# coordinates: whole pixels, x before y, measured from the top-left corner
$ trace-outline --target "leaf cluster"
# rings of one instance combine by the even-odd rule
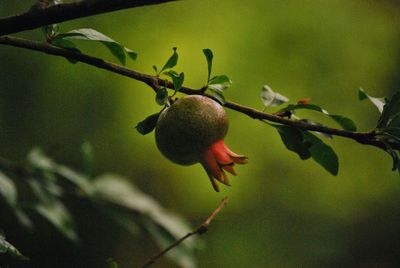
[[[25,168],[30,171],[30,176],[24,179],[25,187],[29,188],[31,198],[27,200],[25,196],[23,202],[19,193],[19,186],[13,181],[17,178],[0,172],[0,196],[12,209],[21,225],[31,230],[35,228],[35,224],[30,216],[34,214],[38,215],[46,220],[67,239],[75,243],[79,242],[79,234],[73,213],[69,208],[67,203],[68,197],[79,198],[86,200],[91,204],[93,209],[97,210],[113,220],[116,224],[127,230],[131,235],[136,236],[144,232],[148,233],[161,248],[175,241],[190,231],[189,225],[183,218],[166,209],[152,197],[139,190],[127,178],[114,174],[93,175],[93,160],[92,151],[89,144],[85,143],[83,147],[84,155],[84,172],[77,171],[56,162],[38,148],[34,148],[27,157],[28,164]],[[194,264],[193,252],[196,241],[191,240],[180,245],[179,249],[169,255],[172,260],[181,265],[185,263]],[[25,258],[10,244],[4,238],[0,236],[0,256],[6,254],[23,259]]]

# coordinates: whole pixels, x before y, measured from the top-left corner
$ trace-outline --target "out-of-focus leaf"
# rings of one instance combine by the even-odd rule
[[[167,61],[163,67],[160,72],[162,72],[167,69],[169,69],[175,67],[178,61],[178,55],[176,51],[177,49],[175,46],[173,49],[173,53]]]
[[[283,142],[287,149],[294,152],[298,154],[301,159],[303,160],[307,159],[311,157],[311,153],[309,151],[310,144],[304,141],[302,131],[296,128],[288,126],[271,124],[271,126],[272,126],[277,129],[280,136]]]
[[[12,207],[16,207],[17,201],[17,190],[15,185],[13,181],[3,173],[0,170],[0,193],[8,204],[8,205]]]
[[[268,85],[264,85],[261,92],[261,98],[263,103],[265,107],[271,107],[278,106],[284,103],[289,101],[290,100],[286,97],[278,93],[273,91]]]
[[[10,207],[12,207],[13,211],[15,214],[19,222],[25,227],[29,229],[33,228],[32,227],[32,223],[31,221],[25,212],[18,206],[17,201],[18,194],[17,193],[17,189],[13,181],[0,171],[0,195],[2,195]]]
[[[98,206],[98,209],[107,216],[114,221],[131,234],[131,235],[136,236],[140,234],[140,228],[137,221],[138,221],[137,217],[139,216],[134,213],[127,213],[127,211],[118,207],[114,206],[107,206],[107,204],[103,204],[102,206]]]
[[[33,226],[33,224],[29,217],[22,209],[18,208],[17,207],[14,211],[15,214],[17,218],[21,225],[29,230],[32,230]]]
[[[136,128],[139,133],[143,135],[145,135],[153,131],[156,126],[158,118],[160,114],[161,113],[156,113],[149,116],[145,119],[137,124]]]
[[[0,254],[5,254],[7,255],[13,259],[17,260],[21,260],[25,261],[29,260],[29,258],[21,254],[21,252],[10,243],[7,241],[3,235],[4,234],[0,234]]]
[[[117,263],[114,259],[110,258],[106,260],[107,264],[108,264],[109,268],[118,268],[118,264]]]
[[[313,104],[291,104],[286,107],[280,110],[283,111],[290,111],[292,112],[296,110],[303,109],[311,110],[319,112],[331,118],[339,124],[344,130],[351,131],[356,131],[357,129],[355,123],[350,119],[346,117],[339,115],[331,114],[326,110],[317,105]]]
[[[63,165],[58,164],[51,159],[47,156],[38,148],[34,148],[28,155],[28,161],[32,167],[38,169],[42,171],[47,171],[58,175],[66,179],[78,187],[83,193],[90,194],[92,190],[91,187],[90,179],[86,176],[75,171]]]
[[[320,139],[314,135],[308,132],[303,131],[303,136],[305,141],[310,143],[311,145],[309,149],[312,158],[329,172],[333,175],[336,176],[338,173],[339,164],[337,155],[331,147],[326,144]]]
[[[93,29],[87,28],[81,28],[83,29],[78,29],[56,35],[53,39],[53,43],[58,41],[60,39],[66,40],[71,39],[78,39],[90,41],[94,41],[99,42],[106,46],[113,55],[124,65],[126,64],[126,53],[132,59],[136,60],[137,54],[129,49],[124,47],[124,46],[107,36]]]
[[[82,143],[81,148],[82,153],[83,157],[83,168],[86,175],[90,177],[94,175],[95,163],[93,148],[91,144],[87,141],[86,141]]]
[[[172,80],[174,87],[174,94],[171,96],[173,96],[179,91],[183,84],[184,80],[184,74],[183,72],[179,74],[176,72],[172,70],[163,73],[168,76],[172,79]]]
[[[96,178],[93,182],[94,188],[95,189],[93,197],[97,201],[116,205],[136,213],[139,215],[145,228],[150,229],[154,227],[161,232],[165,232],[165,237],[171,237],[167,240],[171,243],[176,240],[187,234],[190,230],[186,222],[180,217],[165,209],[155,200],[150,196],[142,192],[133,185],[125,178],[112,174],[106,174]],[[194,245],[194,240],[189,240],[179,246],[187,248],[186,258],[192,258],[192,252]],[[156,234],[155,239],[159,242],[160,237]],[[173,259],[179,263],[182,256],[178,259]],[[152,231],[151,234],[155,235]]]
[[[158,104],[163,106],[168,104],[168,92],[166,88],[164,87],[162,87],[157,91],[155,99],[157,103]]]
[[[378,108],[379,112],[381,113],[383,112],[383,108],[385,104],[385,99],[383,98],[372,97],[367,94],[364,90],[365,89],[360,88],[358,92],[358,96],[359,100],[369,99],[373,104],[374,105]]]
[[[212,68],[213,54],[211,50],[212,49],[205,48],[207,49],[203,49],[203,52],[205,56],[207,61],[208,73],[207,82],[209,83],[211,75]]]
[[[48,190],[43,184],[34,179],[30,179],[28,182],[33,192],[38,199],[38,203],[33,207],[40,215],[46,219],[61,233],[67,238],[75,242],[79,240],[78,236],[75,230],[75,226],[71,215],[67,208],[63,204],[63,203],[50,192]]]

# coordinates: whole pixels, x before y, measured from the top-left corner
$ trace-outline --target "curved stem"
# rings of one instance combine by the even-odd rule
[[[71,50],[58,47],[45,43],[9,36],[4,36],[0,38],[0,44],[23,48],[41,52],[52,55],[67,58],[113,72],[125,76],[129,77],[147,84],[156,91],[158,87],[156,85],[173,89],[173,83],[158,77],[136,71],[117,64],[111,63],[99,58],[91,56]],[[365,132],[354,132],[332,128],[320,125],[311,124],[305,121],[284,118],[278,115],[271,114],[227,100],[223,106],[246,115],[254,119],[265,120],[276,123],[295,127],[303,130],[319,132],[352,139],[362,144],[370,145],[378,147],[382,149],[386,148],[384,143],[376,139],[376,135],[375,131]],[[204,93],[203,89],[196,89],[184,86],[179,91],[189,95],[198,94],[212,97]],[[393,149],[400,149],[400,144],[391,144]]]

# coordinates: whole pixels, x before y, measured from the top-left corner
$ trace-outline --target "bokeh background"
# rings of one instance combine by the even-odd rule
[[[185,216],[195,226],[203,221],[225,195],[230,197],[230,203],[212,224],[209,232],[202,237],[203,247],[196,252],[198,267],[400,267],[400,176],[391,170],[391,159],[382,151],[338,137],[326,141],[338,153],[340,164],[339,176],[334,177],[311,160],[303,161],[295,154],[286,150],[275,130],[267,125],[228,109],[231,124],[226,143],[235,151],[249,156],[249,164],[237,168],[239,176],[231,179],[232,187],[223,187],[221,193],[215,193],[200,165],[184,167],[169,162],[157,151],[153,133],[142,137],[134,128],[139,121],[161,109],[154,101],[154,92],[142,83],[79,63],[74,65],[63,59],[22,49],[0,46],[0,152],[3,157],[22,163],[32,147],[39,146],[58,161],[79,169],[82,161],[80,150],[81,143],[89,140],[95,151],[97,173],[112,172],[129,177],[135,185],[161,202],[164,206]],[[233,81],[233,85],[226,93],[227,99],[262,110],[260,90],[265,83],[292,100],[308,97],[332,113],[345,115],[353,119],[361,131],[374,128],[379,113],[370,103],[357,101],[357,91],[360,86],[373,96],[389,96],[399,89],[400,45],[400,6],[397,1],[347,0],[229,1],[190,0],[117,12],[61,23],[61,31],[83,28],[95,28],[139,53],[138,61],[128,61],[129,68],[152,73],[152,65],[162,65],[176,46],[180,57],[176,70],[185,72],[185,85],[200,89],[207,78],[207,66],[201,49],[210,48],[214,53],[214,74],[227,74]],[[0,211],[0,225],[11,242],[34,260],[42,259],[41,267],[106,267],[105,258],[114,257],[121,267],[136,267],[157,251],[156,245],[145,235],[133,238],[106,219],[75,204],[82,244],[78,249],[43,221],[33,234],[25,231],[7,211]],[[0,17],[28,10],[33,1],[2,0],[0,4]],[[83,42],[78,43],[84,52],[115,61],[104,47]],[[44,40],[39,29],[18,34],[23,37]],[[298,114],[337,127],[334,122],[319,117],[312,113]],[[176,267],[173,263],[163,259],[153,267]]]

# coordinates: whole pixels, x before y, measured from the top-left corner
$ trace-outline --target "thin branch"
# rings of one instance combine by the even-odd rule
[[[84,17],[125,9],[176,1],[178,0],[98,0],[83,0],[75,2],[54,5],[46,8],[32,8],[28,11],[24,13],[0,19],[0,36],[8,34],[20,32],[21,31],[34,29],[39,27],[74,19]]]
[[[153,88],[153,90],[158,90],[155,85],[164,86],[173,90],[173,85],[170,81],[136,71],[123,66],[108,62],[100,58],[91,56],[71,50],[58,47],[45,43],[38,42],[10,36],[4,36],[0,38],[0,44],[29,49],[30,50],[39,51],[48,54],[67,58],[103,69],[126,76],[145,83]],[[285,118],[280,116],[263,112],[259,110],[236,103],[228,101],[223,105],[231,109],[249,116],[254,119],[258,119],[264,121],[268,121],[298,128],[303,130],[319,132],[352,139],[362,144],[371,145],[383,149],[387,148],[384,143],[376,139],[376,135],[375,131],[367,132],[354,132],[332,128],[320,125],[311,124],[305,121]],[[203,89],[196,89],[184,86],[180,90],[182,93],[190,95],[196,94],[210,96],[204,93]],[[400,150],[400,144],[396,143],[391,143],[393,149]]]
[[[150,258],[140,267],[143,268],[148,267],[152,264],[158,259],[163,256],[169,251],[177,246],[185,240],[194,235],[201,235],[208,231],[208,228],[211,223],[219,213],[226,205],[228,202],[228,197],[224,197],[217,208],[213,211],[209,217],[197,228],[194,231],[190,232],[178,240],[173,243],[169,246]]]

